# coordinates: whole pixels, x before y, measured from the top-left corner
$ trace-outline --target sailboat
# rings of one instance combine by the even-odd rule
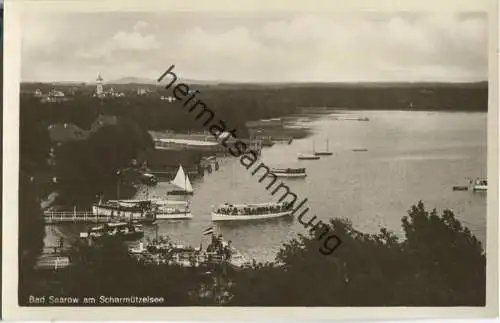
[[[297,158],[300,160],[316,160],[320,159],[320,156],[315,153],[314,139],[313,141],[313,152],[311,153],[299,153]]]
[[[187,175],[184,171],[183,167],[179,164],[179,168],[175,177],[171,182],[171,184],[175,185],[178,189],[167,192],[167,195],[192,195],[193,193],[193,189],[188,176]]]
[[[326,140],[325,146],[326,144],[326,150],[324,151],[319,151],[314,153],[316,157],[317,156],[328,156],[333,155],[333,153],[329,151],[329,146],[328,137]]]

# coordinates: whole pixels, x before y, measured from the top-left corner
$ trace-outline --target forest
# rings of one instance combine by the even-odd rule
[[[200,92],[196,97],[201,100],[223,120],[233,128],[240,129],[242,137],[247,133],[245,123],[249,121],[284,116],[299,112],[301,107],[327,107],[357,110],[409,110],[456,111],[487,111],[488,93],[487,83],[465,84],[349,84],[273,85],[214,85],[208,86],[194,85],[189,87]],[[178,131],[203,130],[203,126],[194,120],[184,107],[179,103],[160,100],[160,96],[171,96],[173,92],[149,84],[152,92],[144,96],[137,96],[134,91],[143,85],[123,85],[126,97],[98,99],[91,97],[93,86],[66,86],[66,90],[72,89],[70,96],[73,100],[65,102],[47,104],[32,96],[32,92],[37,88],[48,90],[47,85],[39,84],[23,84],[21,96],[21,116],[28,114],[46,124],[69,121],[85,129],[99,114],[114,115],[131,119],[147,130],[163,130],[167,129]]]

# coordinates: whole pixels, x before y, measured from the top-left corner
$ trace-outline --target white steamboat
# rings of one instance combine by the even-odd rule
[[[230,221],[253,220],[257,220],[275,218],[290,216],[292,212],[292,203],[284,203],[268,202],[270,203],[252,204],[233,204],[225,203],[216,208],[211,214],[212,221]]]

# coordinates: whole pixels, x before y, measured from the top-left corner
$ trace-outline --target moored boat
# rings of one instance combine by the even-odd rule
[[[192,214],[190,208],[189,202],[185,201],[161,200],[153,200],[153,202],[156,207],[156,219],[159,220],[165,219],[169,220],[186,219],[192,219]]]
[[[250,220],[257,220],[290,216],[292,212],[292,204],[283,202],[279,203],[273,202],[268,203],[254,204],[234,204],[225,203],[216,208],[211,214],[212,221],[227,221]]]
[[[315,152],[315,155],[318,156],[330,156],[334,154],[331,152],[325,151],[321,151],[319,152]]]
[[[315,145],[314,141],[313,139],[312,153],[299,153],[297,158],[300,160],[316,160],[320,159],[320,156],[316,154]]]
[[[155,214],[154,209],[150,200],[111,200],[104,202],[100,201],[97,203],[93,204],[92,209],[94,215],[103,217],[104,216],[120,220],[138,220],[148,222],[153,222],[155,219]]]
[[[172,190],[167,192],[167,195],[182,195],[180,196],[189,195],[193,195],[194,193],[193,191],[179,190]]]
[[[194,267],[205,266],[211,264],[228,264],[236,268],[240,268],[251,263],[237,249],[233,247],[231,241],[224,241],[221,234],[217,236],[212,230],[208,233],[212,235],[210,243],[204,251],[200,242],[200,247],[195,247],[172,243],[169,239],[156,239],[151,242],[140,242],[136,247],[129,247],[129,253],[137,259],[143,262],[151,264],[167,264],[188,267]]]
[[[315,154],[299,153],[297,157],[300,160],[317,160],[321,157]]]
[[[327,137],[325,145],[326,147],[325,151],[316,151],[313,153],[317,156],[328,156],[333,155],[333,153],[329,151],[329,144],[328,139]]]
[[[135,223],[119,222],[113,223],[107,223],[97,226],[89,228],[87,232],[80,232],[80,238],[92,238],[97,239],[102,238],[107,236],[119,238],[125,240],[135,240],[140,238],[144,236],[144,233],[140,224]]]
[[[305,177],[307,176],[305,168],[283,168],[285,169],[279,168],[272,168],[271,171],[274,174],[278,177]]]
[[[107,201],[110,202],[120,202],[123,206],[123,204],[132,205],[143,204],[147,205],[150,204],[150,208],[151,212],[154,216],[154,220],[160,220],[164,219],[175,220],[190,219],[192,218],[192,214],[190,210],[189,201],[170,200],[166,199],[154,198],[150,199],[132,199],[116,201]]]
[[[478,178],[475,180],[469,180],[469,186],[470,190],[475,191],[487,191],[487,185],[488,187],[487,180],[488,179],[482,178]]]

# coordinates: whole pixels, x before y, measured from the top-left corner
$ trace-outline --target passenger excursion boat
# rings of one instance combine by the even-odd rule
[[[193,189],[190,181],[188,176],[184,171],[183,167],[180,165],[177,173],[175,177],[171,182],[171,184],[175,185],[178,189],[167,192],[167,195],[192,195],[193,193]]]
[[[305,168],[287,168],[283,169],[279,168],[272,168],[271,171],[278,177],[305,177],[307,176]]]
[[[98,226],[92,227],[86,232],[80,232],[80,238],[92,238],[96,239],[108,236],[119,238],[125,240],[134,240],[142,238],[145,235],[140,224],[135,223],[119,222],[113,223],[106,223]]]
[[[236,205],[225,203],[217,208],[211,213],[212,221],[226,221],[249,220],[254,220],[276,218],[286,216],[290,216],[292,212],[292,203],[284,203],[268,202],[270,203],[252,204],[236,204]]]
[[[156,207],[156,219],[159,220],[165,219],[169,220],[192,219],[192,214],[190,210],[190,206],[188,201],[161,200],[151,200]]]
[[[106,216],[111,218],[133,220],[139,220],[147,222],[153,222],[155,219],[155,211],[151,201],[149,200],[110,200],[105,202],[100,201],[92,205],[93,214],[96,216]]]

